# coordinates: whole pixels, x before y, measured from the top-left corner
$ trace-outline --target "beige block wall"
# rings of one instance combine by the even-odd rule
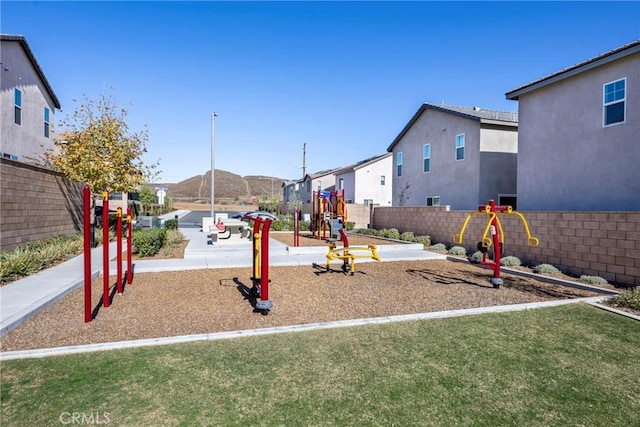
[[[0,251],[10,250],[24,243],[48,238],[57,235],[63,235],[72,234],[82,230],[82,185],[68,181],[60,174],[48,170],[2,158],[0,162]]]
[[[532,236],[539,238],[539,247],[527,247],[527,234],[521,220],[515,215],[499,215],[505,233],[504,254],[518,257],[527,265],[549,263],[572,275],[597,275],[615,283],[636,286],[640,285],[640,212],[521,212],[527,220]],[[430,235],[433,243],[443,243],[450,247],[454,245],[453,238],[461,229],[470,211],[447,211],[446,207],[376,207],[373,212],[372,229],[396,228],[401,232],[412,231],[417,235]],[[464,234],[462,244],[470,254],[475,252],[477,244],[481,239],[488,220],[488,215],[472,215]]]

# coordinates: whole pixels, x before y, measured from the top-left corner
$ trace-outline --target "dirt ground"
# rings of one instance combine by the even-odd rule
[[[76,290],[32,318],[16,329],[0,339],[0,350],[7,351],[207,333],[341,320],[428,312],[591,296],[595,293],[545,283],[509,274],[503,274],[504,285],[495,290],[489,282],[491,271],[476,265],[445,260],[426,261],[359,263],[355,275],[345,274],[336,267],[330,271],[310,265],[295,267],[270,267],[269,272],[269,300],[274,304],[267,316],[254,311],[255,298],[248,291],[253,285],[251,268],[216,269],[136,274],[132,282],[120,296],[111,288],[112,300],[108,309],[101,306],[103,280],[99,278],[92,283],[92,302],[95,318],[91,323],[84,323],[84,293],[82,289]],[[110,283],[115,283],[115,277],[110,277]]]

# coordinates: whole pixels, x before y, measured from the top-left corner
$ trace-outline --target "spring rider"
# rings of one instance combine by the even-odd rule
[[[488,215],[488,221],[483,234],[481,242],[477,243],[477,248],[483,255],[480,265],[486,265],[492,268],[493,272],[493,276],[490,281],[495,289],[504,283],[500,277],[500,263],[504,242],[504,232],[500,221],[499,216],[504,214],[509,215],[517,215],[521,220],[527,234],[528,244],[529,247],[537,247],[539,244],[539,240],[531,235],[528,225],[524,216],[520,213],[513,210],[511,206],[496,206],[494,200],[489,200],[488,205],[480,205],[477,212],[473,212],[468,215],[463,225],[459,234],[455,234],[453,240],[455,244],[462,244],[462,239],[466,228],[470,220],[473,215]],[[493,246],[493,261],[487,261],[487,251]]]

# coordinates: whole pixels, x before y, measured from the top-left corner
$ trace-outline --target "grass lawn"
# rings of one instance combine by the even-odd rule
[[[112,425],[276,425],[299,426],[324,425],[414,425],[533,426],[537,425],[640,426],[640,323],[583,304],[517,312],[305,332],[47,358],[4,361],[1,368],[2,426],[53,425],[71,421],[73,415]]]

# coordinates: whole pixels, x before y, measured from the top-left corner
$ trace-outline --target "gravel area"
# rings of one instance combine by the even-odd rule
[[[247,299],[246,292],[252,285],[251,268],[229,269],[216,269],[136,274],[132,285],[126,287],[123,295],[114,295],[110,308],[101,307],[102,277],[93,281],[92,302],[98,315],[91,323],[84,324],[84,295],[82,289],[74,291],[0,339],[0,349],[8,351],[184,335],[372,317],[428,312],[591,296],[595,293],[550,284],[510,274],[503,274],[504,286],[495,290],[489,282],[491,271],[475,265],[444,260],[427,261],[360,263],[355,275],[344,274],[338,269],[328,271],[311,266],[291,267],[271,267],[269,271],[270,286],[269,294],[273,307],[267,316],[254,312],[251,299]]]

